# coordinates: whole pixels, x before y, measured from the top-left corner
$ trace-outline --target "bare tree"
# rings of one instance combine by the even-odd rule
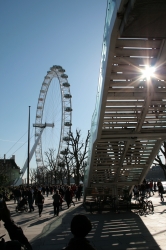
[[[45,184],[45,182],[47,175],[47,170],[45,166],[43,167],[41,167],[36,170],[36,178],[38,183],[41,184]]]
[[[58,166],[55,154],[55,150],[50,148],[48,152],[45,152],[46,158],[45,162],[46,164],[47,170],[47,174],[50,178],[50,182],[51,184],[53,179],[54,181],[55,185],[56,183],[61,181],[62,183],[63,181],[64,174],[61,167],[60,169],[60,166]]]
[[[37,177],[37,170],[35,169],[30,169],[30,174],[29,172],[30,176],[30,180],[31,184],[36,183]]]
[[[156,157],[153,164],[155,165],[159,165],[162,169],[165,177],[166,179],[166,142],[163,142],[160,148],[159,152]],[[163,155],[164,157],[165,162],[163,164],[163,158],[162,160],[163,156],[162,158]]]
[[[45,152],[46,159],[45,162],[47,170],[47,183],[49,182],[48,179],[49,181],[49,177],[50,175],[50,183],[51,181],[51,184],[53,179],[56,184],[57,175],[56,170],[56,163],[55,150],[53,149],[49,149],[49,151],[47,152]]]
[[[62,185],[64,184],[64,180],[66,177],[66,170],[64,164],[63,166],[61,165],[59,166],[58,164],[57,178],[59,182],[59,184],[63,184]]]
[[[55,150],[53,149],[49,149],[49,151],[45,153],[47,159],[46,160],[47,171],[49,171],[51,175],[54,179],[55,183],[60,182],[63,184],[65,177],[67,180],[67,184],[70,185],[70,180],[72,176],[74,176],[75,182],[78,186],[80,182],[80,180],[83,181],[84,175],[84,169],[85,169],[88,150],[88,144],[90,136],[89,130],[85,141],[84,143],[81,139],[81,130],[76,130],[76,134],[75,137],[71,131],[69,134],[70,140],[66,142],[66,148],[63,155],[59,155],[57,159],[56,160],[55,154]]]
[[[68,148],[67,148],[69,156],[70,155],[74,165],[72,167],[73,171],[74,169],[74,174],[75,182],[78,186],[81,180],[83,180],[85,164],[85,162],[88,156],[87,157],[88,149],[88,144],[90,136],[90,132],[89,130],[85,141],[84,143],[81,139],[81,130],[77,130],[76,128],[76,135],[74,136],[72,132],[69,133],[70,139],[67,143],[68,144]]]
[[[74,158],[70,153],[69,155],[69,150],[67,147],[66,151],[66,155],[65,153],[64,155],[59,157],[60,164],[59,165],[61,169],[62,167],[64,174],[64,178],[66,178],[68,186],[69,184],[70,186],[70,180],[73,174],[74,174],[74,170],[73,169],[74,163],[73,158]]]

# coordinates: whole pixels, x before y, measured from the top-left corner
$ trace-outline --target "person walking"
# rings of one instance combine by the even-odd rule
[[[36,199],[38,192],[37,188],[35,186],[33,194],[33,204],[35,201],[35,206],[36,204]]]
[[[158,189],[161,201],[164,202],[164,196],[163,198],[164,189],[161,181],[158,185]]]
[[[150,183],[150,197],[153,193],[154,196],[153,184],[153,180],[151,180]]]
[[[50,191],[48,186],[46,186],[46,194],[48,198],[49,192]]]
[[[75,207],[75,204],[73,200],[74,195],[75,195],[74,191],[70,188],[71,198],[71,204],[72,202]]]
[[[29,188],[27,188],[27,194],[26,192],[27,195],[29,207],[29,212],[32,212],[32,209],[34,212],[33,201],[33,197],[32,190]]]
[[[36,205],[38,206],[39,216],[40,218],[41,216],[41,214],[43,210],[44,198],[44,197],[41,192],[42,191],[38,191],[36,198]]]
[[[65,192],[62,186],[60,185],[59,189],[59,193],[61,197],[60,206],[61,210],[62,208],[62,204],[64,200],[64,196]]]
[[[69,208],[71,203],[71,196],[70,187],[68,186],[65,192],[65,200],[67,204],[68,209]]]
[[[59,190],[56,190],[54,195],[52,197],[54,201],[53,200],[54,212],[54,216],[57,215],[58,217],[59,213],[59,208],[61,201],[61,197],[59,193]]]
[[[21,199],[21,192],[19,187],[18,186],[15,190],[15,198],[17,202],[18,205]]]
[[[82,190],[83,188],[81,184],[80,183],[78,187],[79,197],[80,195],[79,202],[82,195]]]

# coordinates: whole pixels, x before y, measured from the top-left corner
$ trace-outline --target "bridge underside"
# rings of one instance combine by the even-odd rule
[[[166,27],[166,0],[137,0],[133,1],[119,1],[119,5],[113,1],[108,1],[105,29],[106,30],[103,45],[103,50],[107,52],[102,53],[101,72],[99,79],[102,79],[99,104],[95,111],[97,118],[92,119],[92,138],[87,170],[85,176],[86,195],[96,188],[101,191],[108,188],[112,194],[120,194],[124,188],[131,191],[133,185],[140,184],[144,179],[158,152],[162,142],[166,139]],[[155,67],[154,76],[147,78],[142,74],[147,65]],[[109,24],[108,20],[110,5],[113,12]],[[97,125],[94,133],[94,126],[95,121]]]

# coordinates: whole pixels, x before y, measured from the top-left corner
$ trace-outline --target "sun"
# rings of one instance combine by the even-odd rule
[[[149,79],[150,78],[154,76],[155,71],[155,67],[147,66],[146,66],[144,70],[143,69],[142,74],[143,78]]]

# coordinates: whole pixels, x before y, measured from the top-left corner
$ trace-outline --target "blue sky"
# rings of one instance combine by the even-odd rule
[[[60,65],[65,69],[68,76],[68,80],[71,85],[70,89],[72,96],[72,106],[73,110],[72,117],[72,130],[74,133],[76,128],[80,129],[82,133],[82,138],[86,138],[87,132],[91,125],[91,118],[94,110],[98,81],[103,36],[105,19],[107,0],[87,0],[83,1],[75,0],[30,0],[26,1],[18,0],[0,0],[0,7],[0,87],[1,91],[0,104],[0,114],[1,118],[0,135],[0,157],[7,153],[7,159],[13,154],[15,154],[17,165],[22,168],[27,156],[28,106],[31,106],[31,136],[33,132],[32,125],[35,121],[36,110],[39,93],[44,77],[52,65]],[[35,169],[35,156],[29,166]],[[33,144],[34,140],[30,143]]]

